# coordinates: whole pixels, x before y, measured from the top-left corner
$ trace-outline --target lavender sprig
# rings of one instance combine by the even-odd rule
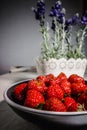
[[[35,13],[35,17],[37,21],[38,20],[40,24],[40,31],[42,35],[43,40],[42,43],[41,51],[42,57],[43,58],[47,60],[51,58],[55,58],[58,59],[64,57],[68,59],[71,58],[76,58],[74,59],[80,58],[84,58],[85,56],[82,50],[84,43],[84,41],[87,35],[87,10],[85,13],[81,18],[81,20],[78,13],[75,14],[72,18],[66,19],[66,9],[62,7],[62,2],[59,0],[56,2],[55,2],[54,6],[52,6],[49,13],[49,17],[51,17],[52,21],[52,23],[51,28],[48,22],[46,21],[45,16],[46,11],[45,2],[42,0],[38,0],[37,3],[36,8],[32,8],[33,12]],[[76,40],[76,45],[72,43],[74,42],[72,37],[74,25],[76,27],[77,25],[81,27],[84,26],[84,28],[83,29],[79,29],[77,33]],[[51,31],[52,29],[52,33]]]

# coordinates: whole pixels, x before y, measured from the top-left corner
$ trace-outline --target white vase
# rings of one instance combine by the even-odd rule
[[[67,78],[68,77],[72,74],[77,74],[83,77],[84,77],[84,74],[86,69],[87,63],[87,59],[83,58],[85,59],[79,59],[81,58],[75,59],[71,58],[67,60],[68,59],[63,58],[57,59],[59,60],[52,58],[47,61],[43,59],[39,59],[39,57],[36,61],[36,65],[37,73],[40,75],[45,75],[50,73],[55,75],[56,76],[60,73],[62,72],[66,74]]]

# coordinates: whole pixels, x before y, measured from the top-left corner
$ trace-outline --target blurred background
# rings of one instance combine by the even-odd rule
[[[36,4],[37,0],[31,0],[33,1],[25,0],[0,0],[0,74],[3,74],[8,72],[11,66],[30,66],[35,65],[35,58],[39,56],[40,54],[41,43],[42,39],[41,35],[39,31],[39,25],[38,21],[35,20],[34,14],[31,9],[32,7],[36,7]],[[86,8],[87,2],[87,0],[75,0],[77,1],[69,0],[62,0],[63,7],[66,8],[67,17],[71,17],[76,13],[78,12],[81,16]],[[45,0],[47,12],[48,13],[51,7],[57,1],[55,0]]]

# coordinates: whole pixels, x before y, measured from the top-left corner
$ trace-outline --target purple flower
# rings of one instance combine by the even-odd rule
[[[63,7],[62,9],[62,5],[60,1],[57,1],[55,4],[55,6],[52,6],[50,11],[49,16],[53,17],[57,17],[57,19],[63,17],[65,15],[65,11]]]
[[[57,22],[61,24],[65,22],[64,18],[65,20],[65,10],[66,9],[62,8],[62,3],[59,1],[57,1],[54,6],[52,6],[50,11],[49,16],[54,18],[55,17],[57,21]],[[51,27],[54,31],[55,29],[55,23],[56,22],[52,21],[52,27]]]
[[[79,23],[79,14],[78,13],[76,14],[71,18],[67,19],[65,22],[65,30],[69,31],[69,26],[71,26],[75,25]]]
[[[59,1],[58,0],[55,4],[55,8],[58,10],[60,10],[62,7],[62,3]]]
[[[40,21],[40,25],[43,26],[44,25],[45,11],[45,3],[43,1],[39,0],[37,2],[37,8],[33,8],[33,12],[34,10],[36,20],[39,20]]]
[[[52,7],[50,11],[49,16],[54,17],[58,17],[60,12],[59,13],[59,9],[58,11],[55,7]]]
[[[72,25],[75,25],[79,23],[79,14],[77,13],[73,16],[72,21]]]
[[[68,26],[72,24],[72,18],[70,18],[66,20],[66,23],[65,21],[66,26]]]
[[[65,23],[65,29],[68,33],[69,29],[69,25],[70,27],[72,23],[72,18],[70,18],[66,20]]]
[[[45,6],[45,3],[43,1],[39,0],[37,2],[37,7],[39,7],[40,8]]]
[[[87,25],[87,11],[84,12],[86,13],[82,16],[81,21],[82,24]]]

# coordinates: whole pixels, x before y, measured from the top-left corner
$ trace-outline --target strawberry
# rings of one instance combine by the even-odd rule
[[[78,105],[76,101],[71,97],[65,97],[64,100],[64,104],[66,107],[67,111],[77,111],[78,107]]]
[[[64,96],[64,92],[63,91],[59,85],[56,84],[54,85],[49,86],[46,92],[46,96],[47,100],[48,98],[55,97],[61,100]]]
[[[77,102],[83,105],[84,105],[85,110],[87,110],[87,95],[84,93],[82,94],[78,97]]]
[[[25,106],[33,108],[35,108],[41,104],[44,104],[45,100],[43,95],[39,92],[39,91],[32,89],[27,91],[27,95],[25,100],[24,105]]]
[[[49,82],[48,80],[47,85],[48,87],[52,85],[59,85],[60,81],[60,79],[58,78],[54,78],[56,79],[49,79]]]
[[[58,81],[59,79],[61,83],[62,80],[67,80],[67,75],[66,77],[65,73],[61,72],[56,78],[57,79],[58,77]]]
[[[25,99],[27,88],[27,83],[22,83],[16,86],[15,87],[13,91],[14,98],[18,101],[20,101],[20,103]]]
[[[57,98],[50,98],[46,100],[44,107],[45,110],[54,111],[62,112],[66,112],[66,106],[65,108],[64,104],[61,102],[62,101]]]
[[[60,82],[60,86],[64,92],[64,95],[67,96],[67,95],[70,96],[71,94],[71,83],[67,80],[63,80]]]
[[[80,82],[76,82],[78,83],[72,83],[71,88],[72,94],[74,95],[78,95],[84,92],[86,93],[87,91],[87,86],[84,84]]]
[[[46,77],[48,80],[53,79],[55,79],[55,76],[54,75],[50,73],[51,74],[47,74]]]
[[[36,77],[37,80],[42,81],[45,83],[49,81],[48,80],[46,76],[47,75],[40,75]]]
[[[49,81],[54,79],[54,76],[50,74],[48,75],[41,75],[36,78],[37,80],[42,81],[44,82],[47,87],[51,84],[50,83]]]
[[[34,89],[41,92],[42,93],[44,93],[47,89],[47,88],[44,82],[40,80],[34,79],[33,79],[29,81],[28,84],[28,89]]]
[[[73,75],[70,75],[68,79],[69,81],[69,82],[73,83],[82,82],[80,83],[85,83],[85,82],[84,78],[76,74],[71,74]]]
[[[57,77],[55,79],[55,83],[58,84],[60,83],[61,79]]]

